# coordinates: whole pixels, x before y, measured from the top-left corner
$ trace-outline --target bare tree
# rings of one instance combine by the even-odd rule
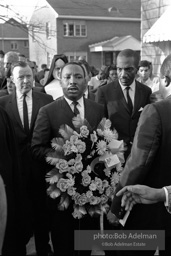
[[[39,35],[46,35],[47,33],[47,28],[45,24],[39,22],[31,23],[30,22],[26,20],[26,18],[19,13],[13,9],[8,5],[6,5],[0,4],[0,7],[6,10],[7,15],[0,15],[0,20],[2,20],[6,23],[9,19],[9,14],[7,13],[10,13],[12,17],[16,19],[19,22],[17,23],[10,23],[11,25],[19,27],[19,28],[28,33],[28,37],[29,35],[40,47],[46,51],[51,50],[55,50],[47,45],[46,43],[47,42],[41,39],[43,38]],[[51,29],[50,33],[51,35],[51,37],[56,36],[56,31]],[[39,7],[35,5],[34,10],[35,10]]]

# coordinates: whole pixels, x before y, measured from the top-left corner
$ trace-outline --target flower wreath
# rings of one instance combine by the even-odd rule
[[[103,118],[96,130],[92,130],[92,129],[86,120],[82,120],[79,116],[73,118],[73,123],[76,130],[74,130],[70,127],[63,124],[59,130],[61,137],[53,138],[51,144],[54,151],[49,153],[46,157],[46,161],[55,167],[51,171],[47,173],[46,180],[49,184],[47,191],[48,195],[52,198],[60,197],[60,202],[58,206],[59,210],[64,210],[71,204],[73,204],[73,217],[79,219],[86,214],[92,215],[108,211],[110,202],[111,201],[122,170],[122,164],[124,161],[123,151],[124,147],[123,142],[118,140],[118,134],[115,129],[111,130],[111,124],[110,120]]]

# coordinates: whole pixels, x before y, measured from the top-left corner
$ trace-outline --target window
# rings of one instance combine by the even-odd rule
[[[18,49],[18,45],[17,41],[11,41],[11,50],[17,50]]]
[[[29,48],[29,41],[25,40],[24,41],[24,46],[25,48]]]
[[[64,25],[64,36],[68,36],[81,37],[86,37],[87,35],[87,29],[86,25],[82,22],[66,22],[62,25]]]
[[[50,22],[46,22],[46,38],[49,39],[51,38],[51,26]]]
[[[65,52],[65,54],[67,57],[69,62],[75,61],[79,59],[80,55],[82,57],[87,61],[87,52]]]

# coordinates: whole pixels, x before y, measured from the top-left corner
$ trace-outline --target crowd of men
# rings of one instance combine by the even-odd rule
[[[147,61],[140,61],[136,52],[130,49],[125,49],[118,54],[116,64],[109,67],[102,66],[98,73],[93,76],[90,65],[84,60],[80,60],[73,62],[69,62],[64,54],[55,55],[48,70],[47,65],[42,65],[42,70],[37,72],[35,63],[27,60],[20,54],[13,52],[9,52],[4,55],[1,75],[0,106],[0,121],[1,125],[0,134],[0,222],[2,235],[0,237],[1,255],[26,255],[26,247],[30,239],[34,235],[36,251],[36,255],[69,255],[73,256],[80,255],[90,255],[92,250],[86,251],[82,250],[78,252],[74,250],[74,230],[92,228],[87,225],[94,225],[91,221],[86,225],[72,217],[70,208],[62,212],[57,208],[58,200],[47,197],[45,176],[51,167],[46,163],[45,158],[48,152],[52,150],[50,144],[52,138],[60,136],[59,129],[62,124],[66,124],[74,129],[71,119],[78,113],[82,119],[87,119],[91,126],[96,128],[103,117],[110,118],[112,127],[116,129],[119,135],[119,140],[124,140],[125,148],[124,154],[126,162],[117,187],[108,217],[110,228],[117,229],[112,223],[118,223],[118,219],[122,219],[125,213],[123,206],[127,205],[126,209],[132,209],[124,227],[119,224],[118,229],[135,230],[165,230],[165,251],[160,251],[160,255],[167,255],[171,250],[170,246],[171,232],[170,217],[163,203],[150,205],[137,204],[129,190],[128,185],[142,184],[157,188],[169,186],[171,181],[170,172],[171,162],[170,158],[171,146],[170,138],[171,126],[168,117],[171,113],[171,55],[167,57],[161,66],[161,78],[152,78],[151,71],[151,63]],[[138,250],[115,250],[109,251],[104,249],[106,255],[154,255],[155,251],[151,250],[146,251]],[[119,190],[124,188],[120,194],[115,195]],[[122,203],[128,199],[128,203]]]

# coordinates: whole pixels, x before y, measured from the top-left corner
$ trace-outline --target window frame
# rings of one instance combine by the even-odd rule
[[[76,21],[78,22],[72,21],[64,21],[63,24],[63,36],[66,37],[87,37],[87,27],[85,22],[80,22]],[[71,34],[71,29],[68,27],[70,27],[73,26],[73,30]],[[79,30],[79,34],[78,32]]]
[[[28,40],[24,40],[24,48],[29,48],[29,41]]]
[[[16,40],[12,40],[11,42],[10,40],[11,50],[18,50],[18,42]],[[13,46],[13,47],[12,48],[12,46]]]

